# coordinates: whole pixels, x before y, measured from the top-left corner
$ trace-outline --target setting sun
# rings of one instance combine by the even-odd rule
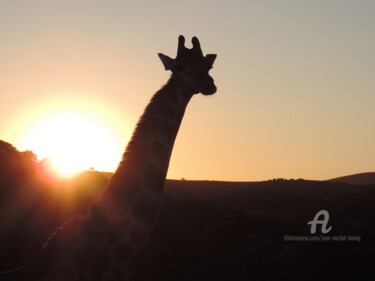
[[[79,171],[86,170],[92,167],[97,170],[114,171],[120,156],[118,152],[120,145],[102,122],[96,118],[87,114],[77,112],[67,111],[61,112],[48,116],[29,127],[24,137],[22,146],[29,148],[38,155],[39,160],[47,157],[51,158],[51,162],[60,175],[69,176]]]

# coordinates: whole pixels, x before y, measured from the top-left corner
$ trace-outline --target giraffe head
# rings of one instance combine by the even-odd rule
[[[178,39],[178,49],[176,58],[174,59],[160,53],[158,54],[166,70],[171,70],[173,74],[172,75],[181,81],[185,87],[194,92],[194,94],[201,93],[205,95],[210,95],[216,93],[216,87],[213,79],[209,74],[209,70],[211,69],[216,58],[216,54],[208,54],[204,56],[201,49],[199,41],[196,37],[192,38],[193,49],[189,49],[184,46],[185,39],[181,34]]]

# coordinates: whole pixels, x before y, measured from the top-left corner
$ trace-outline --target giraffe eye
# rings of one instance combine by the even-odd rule
[[[173,67],[173,71],[181,72],[184,68],[181,64],[177,64]]]

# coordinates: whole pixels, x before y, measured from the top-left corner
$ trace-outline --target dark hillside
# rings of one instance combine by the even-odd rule
[[[360,185],[375,185],[375,172],[371,172],[367,173],[363,173],[357,174],[341,177],[335,178],[328,181],[332,182],[345,183],[349,184]]]
[[[375,199],[375,186],[359,186],[326,182],[277,180],[257,183],[249,183],[168,181],[164,203],[153,235],[142,258],[136,280],[290,280],[357,280],[359,274],[367,280],[374,280],[373,261],[375,257],[375,208],[373,203]],[[322,242],[293,242],[284,240],[285,235],[297,235],[311,236],[310,229],[307,224],[321,208],[330,212],[329,226],[333,226],[329,236],[361,237],[361,242],[338,241]]]

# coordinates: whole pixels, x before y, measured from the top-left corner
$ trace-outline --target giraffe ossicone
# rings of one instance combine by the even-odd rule
[[[109,183],[98,200],[93,203],[84,217],[77,217],[60,227],[49,237],[36,261],[28,269],[28,274],[22,276],[22,280],[28,280],[27,276],[32,276],[31,280],[57,280],[61,281],[80,280],[100,281],[109,280],[129,280],[142,250],[149,237],[160,206],[162,193],[174,143],[187,106],[192,96],[198,93],[209,95],[216,93],[216,88],[213,78],[208,74],[216,58],[215,54],[203,55],[199,41],[196,37],[192,38],[193,49],[189,49],[184,46],[185,39],[182,35],[178,37],[178,51],[175,59],[159,53],[160,58],[166,70],[172,70],[172,75],[168,81],[152,98],[141,117],[128,144],[123,157]]]
[[[216,87],[212,78],[208,73],[208,72],[212,67],[217,55],[215,54],[208,54],[204,56],[200,46],[200,43],[197,37],[193,37],[192,40],[193,48],[189,49],[185,47],[185,38],[180,34],[178,42],[178,49],[176,58],[174,59],[161,53],[158,54],[166,70],[170,70],[177,75],[181,75],[183,79],[187,80],[187,84],[194,84],[194,93],[200,93],[207,95],[212,94],[216,92]],[[189,70],[193,70],[190,73],[190,77],[186,76]]]

